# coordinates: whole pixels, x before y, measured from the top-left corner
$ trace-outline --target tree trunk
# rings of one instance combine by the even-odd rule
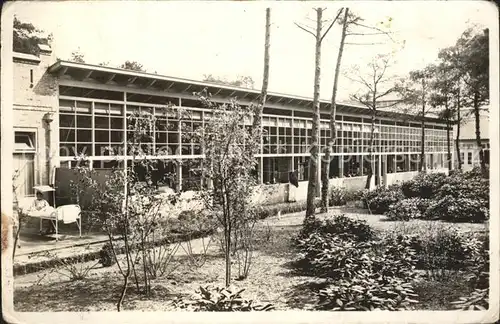
[[[374,131],[375,119],[376,109],[372,108],[371,119],[371,128],[370,132],[369,149],[369,158],[367,172],[367,178],[365,186],[365,189],[370,189],[370,186],[373,173],[373,169],[372,165],[373,159],[373,153]],[[374,107],[376,107],[375,98],[372,107]]]
[[[225,239],[226,247],[226,257],[225,264],[226,270],[225,268],[226,274],[225,283],[226,287],[229,287],[231,282],[231,246],[230,248],[231,242],[231,236],[230,229],[226,229],[226,235]]]
[[[480,165],[481,169],[481,172],[484,176],[486,173],[486,168],[481,140],[480,129],[480,118],[479,95],[477,91],[474,94],[473,106],[474,110],[475,120],[475,125],[476,145],[478,146],[479,152]]]
[[[124,279],[124,281],[120,297],[118,302],[117,303],[117,311],[120,312],[121,308],[121,306],[123,302],[125,296],[128,283],[128,277],[127,275]]]
[[[315,197],[318,192],[318,171],[317,169],[319,160],[318,147],[319,131],[320,109],[319,97],[320,87],[320,72],[321,68],[320,64],[321,60],[321,39],[322,17],[322,8],[317,8],[317,17],[315,55],[315,69],[314,86],[313,109],[312,132],[309,167],[309,174],[308,185],[307,200],[306,219],[315,216]]]
[[[264,65],[263,80],[260,99],[259,104],[255,113],[253,123],[253,129],[260,129],[261,125],[261,114],[265,104],[267,95],[269,78],[269,66],[270,56],[269,52],[270,48],[270,15],[271,9],[266,7],[266,17],[265,40]]]
[[[426,171],[425,154],[425,103],[423,103],[422,107],[421,116],[422,120],[421,121],[421,140],[420,159],[420,171],[422,172]]]
[[[458,169],[461,170],[462,168],[462,164],[460,148],[460,139],[461,121],[460,108],[461,110],[460,103],[460,90],[458,90],[457,99],[457,130],[455,143],[456,147],[457,157]]]
[[[452,169],[452,164],[451,145],[450,128],[451,126],[450,117],[451,116],[447,115],[446,122],[447,128],[447,153],[448,167],[449,173]],[[449,113],[448,109],[447,108],[447,113],[448,115]]]
[[[334,150],[334,146],[337,138],[336,123],[336,97],[338,85],[338,79],[346,34],[348,13],[350,8],[345,9],[340,45],[336,64],[330,109],[330,139],[326,148],[324,162],[326,163],[322,173],[322,201],[321,212],[328,212],[329,200],[328,194],[329,188],[329,178],[331,158],[331,154]]]

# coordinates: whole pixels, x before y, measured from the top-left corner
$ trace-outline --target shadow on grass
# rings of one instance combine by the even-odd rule
[[[306,282],[293,286],[290,290],[285,293],[286,301],[286,305],[291,309],[295,309],[312,310],[318,301],[317,292],[322,289],[326,287],[327,283],[326,279],[320,279],[316,278]]]
[[[14,296],[14,302],[16,311],[31,311],[35,312],[48,311],[85,311],[91,308],[95,310],[103,310],[101,309],[114,310],[113,306],[116,302],[120,293],[122,282],[118,276],[105,275],[105,276],[78,281],[63,280],[46,285],[26,287],[15,289]]]
[[[444,280],[440,280],[424,279],[414,284],[414,291],[419,297],[419,303],[415,305],[416,308],[422,310],[454,310],[453,306],[451,302],[459,300],[460,297],[466,296],[470,296],[473,290],[461,274],[457,274]]]
[[[254,232],[255,244],[255,249],[265,255],[281,257],[297,253],[293,243],[293,239],[300,230],[301,226],[289,225],[291,226],[285,226],[275,227],[271,226],[267,228],[265,227],[259,228]]]

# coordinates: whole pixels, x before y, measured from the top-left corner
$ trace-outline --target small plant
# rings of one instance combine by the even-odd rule
[[[471,259],[470,265],[468,269],[469,273],[466,277],[470,286],[474,289],[471,295],[461,297],[456,301],[452,303],[455,308],[465,310],[485,310],[489,308],[489,267],[490,263],[489,256],[489,240],[488,236],[472,240],[472,243],[476,247],[470,250],[473,251],[474,255]]]
[[[105,243],[107,244],[104,244],[99,253],[99,263],[104,267],[109,267],[113,266],[116,262],[113,250],[113,248],[109,243]]]
[[[147,248],[145,255],[145,268],[149,275],[149,278],[154,279],[165,277],[169,275],[174,271],[175,271],[180,264],[174,264],[174,257],[181,243],[175,243],[172,247],[167,244],[162,244],[157,247]]]
[[[330,206],[342,206],[346,204],[347,202],[347,190],[343,187],[332,187],[330,191],[330,195],[329,200]]]
[[[67,277],[71,281],[79,281],[87,279],[90,271],[96,268],[99,262],[93,263],[87,262],[84,255],[80,255],[74,258],[70,259],[64,259],[57,256],[47,251],[46,256],[53,258],[56,262],[55,271],[61,275]]]
[[[419,302],[413,298],[417,297],[412,288],[411,284],[395,278],[388,280],[378,280],[374,278],[357,277],[349,280],[340,280],[330,284],[327,288],[320,290],[318,294],[319,298],[317,309],[322,310],[345,311],[363,311],[386,310],[394,311],[401,310],[409,310],[413,304]]]
[[[189,309],[197,312],[201,311],[218,312],[235,312],[242,311],[246,312],[251,311],[269,311],[274,310],[274,307],[270,304],[261,305],[256,303],[252,300],[243,299],[241,295],[245,289],[236,290],[227,288],[221,288],[201,287],[201,285],[194,295],[194,299],[195,300],[181,303],[180,307]]]
[[[471,296],[465,297],[460,297],[458,301],[451,302],[456,309],[465,310],[487,310],[489,307],[489,295],[488,288],[483,289],[475,289]]]

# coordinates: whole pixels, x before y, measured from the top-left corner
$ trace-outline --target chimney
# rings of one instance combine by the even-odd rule
[[[39,55],[41,62],[43,66],[48,66],[52,65],[55,61],[53,56],[53,52],[51,46],[46,44],[38,44],[39,50]]]

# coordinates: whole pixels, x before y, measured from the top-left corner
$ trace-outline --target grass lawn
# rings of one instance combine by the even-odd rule
[[[305,213],[301,212],[267,219],[261,222],[257,229],[257,243],[249,278],[238,282],[238,262],[232,263],[233,285],[239,288],[247,288],[242,297],[273,304],[277,310],[296,309],[308,309],[314,302],[314,291],[324,283],[321,279],[297,274],[291,264],[296,257],[296,252],[291,244],[291,239],[300,229]],[[16,277],[14,283],[15,287],[14,300],[16,311],[114,311],[122,283],[122,277],[117,272],[117,265],[103,269],[100,265],[89,272],[88,278],[80,281],[71,281],[59,272],[51,270]],[[201,267],[192,266],[186,253],[178,253],[175,258],[178,268],[166,278],[152,280],[152,295],[147,298],[135,291],[133,276],[123,306],[123,310],[175,310],[172,302],[175,298],[189,296],[201,285],[224,286],[224,257],[220,250],[218,241],[213,240],[207,253],[206,263]],[[447,306],[448,299],[455,300],[454,296],[443,297],[443,292],[462,294],[462,286],[459,281],[453,279],[439,286],[435,282],[427,283],[423,282],[419,285],[420,293],[424,299],[422,305],[427,309],[442,309]],[[334,208],[329,215],[344,213],[350,217],[367,220],[375,229],[382,231],[406,229],[410,232],[417,228],[425,231],[425,226],[436,226],[437,222],[424,221],[398,222],[385,222],[381,216],[367,214],[360,210]],[[446,224],[462,230],[483,231],[488,225],[481,224]],[[92,266],[95,262],[82,263],[83,268]],[[427,293],[430,288],[435,293]]]

